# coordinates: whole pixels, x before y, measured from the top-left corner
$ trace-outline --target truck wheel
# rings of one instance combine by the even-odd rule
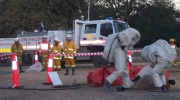
[[[94,66],[99,68],[107,64],[106,63],[106,62],[104,58],[101,57],[103,56],[94,56],[93,59],[93,64]]]

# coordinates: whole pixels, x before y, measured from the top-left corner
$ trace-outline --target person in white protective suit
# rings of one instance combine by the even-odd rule
[[[128,60],[128,51],[126,51],[130,48],[134,48],[133,47],[140,39],[140,33],[135,29],[131,28],[127,28],[127,29],[117,34],[112,34],[108,36],[107,41],[105,45],[104,52],[104,57],[107,62],[114,62],[116,70],[110,75],[106,78],[106,83],[102,86],[112,92],[114,90],[111,88],[111,84],[116,80],[117,76],[118,78],[121,74],[122,76],[123,86],[117,88],[122,88],[119,90],[124,90],[126,88],[130,88],[131,84],[130,86],[129,82],[130,84],[129,73],[127,66]]]
[[[164,40],[160,39],[154,43],[148,46],[145,46],[142,51],[141,53],[142,57],[149,61],[151,63],[143,68],[142,69],[132,81],[134,83],[136,82],[144,76],[148,76],[148,75],[152,77],[152,80],[154,84],[155,88],[153,91],[161,92],[166,90],[166,81],[165,74],[164,74],[166,69],[174,64],[173,63],[173,62],[177,55],[176,51],[170,47],[168,42]],[[172,83],[169,84],[175,84],[175,81],[171,80]]]

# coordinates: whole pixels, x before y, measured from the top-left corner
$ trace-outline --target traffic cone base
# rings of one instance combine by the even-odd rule
[[[23,86],[14,86],[11,88],[16,89],[20,89],[25,87]]]
[[[51,83],[45,83],[45,82],[42,84],[47,85],[53,85],[51,81]]]

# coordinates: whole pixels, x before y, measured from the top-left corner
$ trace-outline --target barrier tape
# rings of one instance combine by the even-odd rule
[[[60,56],[75,56],[77,57],[80,56],[78,57],[83,56],[96,56],[103,55],[103,52],[92,52],[90,53],[82,53],[68,54],[60,54]],[[0,54],[0,60],[3,60],[11,58],[12,53],[8,53],[4,54]],[[135,52],[139,53],[143,50],[127,50],[130,51],[133,53],[137,53]],[[34,52],[24,52],[26,53],[22,53],[25,54],[34,54]]]

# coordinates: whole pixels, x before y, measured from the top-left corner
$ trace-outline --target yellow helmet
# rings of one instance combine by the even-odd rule
[[[174,42],[176,40],[172,38],[171,37],[170,42]]]

